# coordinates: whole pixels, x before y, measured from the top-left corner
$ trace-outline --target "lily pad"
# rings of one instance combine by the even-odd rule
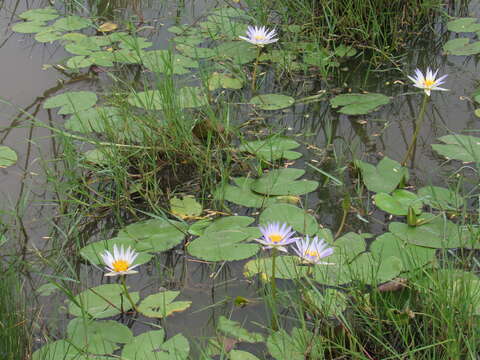
[[[277,204],[273,204],[267,207],[261,214],[259,218],[259,223],[265,225],[274,222],[285,223],[293,228],[293,230],[297,231],[302,234],[314,235],[318,230],[318,224],[315,218],[304,210],[291,204],[284,204],[281,203]]]
[[[237,178],[233,178],[235,185],[228,184],[217,188],[214,193],[215,200],[219,200],[223,199],[231,202],[240,205],[252,208],[261,208],[266,206],[271,202],[276,200],[274,198],[259,194],[252,191],[251,187],[255,180],[250,178],[242,177]]]
[[[88,133],[95,132],[102,133],[108,130],[112,131],[119,130],[122,118],[121,119],[120,109],[113,107],[96,107],[87,109],[85,111],[74,113],[71,117],[67,119],[64,125],[66,129],[73,131],[84,133]]]
[[[373,192],[378,192],[390,193],[399,185],[403,178],[408,181],[408,169],[402,166],[397,162],[385,156],[376,166],[370,164],[359,160],[355,160],[355,165],[360,169],[363,181],[368,189]]]
[[[117,236],[120,238],[128,238],[134,240],[136,243],[135,248],[140,251],[155,252],[160,252],[169,250],[181,243],[185,237],[187,228],[187,226],[181,222],[164,219],[152,219],[131,224],[119,231]]]
[[[447,54],[451,54],[461,56],[467,56],[474,55],[480,53],[480,41],[470,42],[470,38],[458,38],[447,41],[444,45],[443,48]]]
[[[0,168],[2,168],[14,165],[17,162],[18,158],[16,152],[7,146],[0,145]]]
[[[344,264],[349,263],[358,256],[358,255],[366,250],[366,244],[365,239],[371,236],[370,234],[361,234],[350,232],[333,241],[332,246],[335,252],[327,258],[326,257],[324,261],[339,264]]]
[[[275,332],[270,335],[267,340],[267,348],[272,357],[277,360],[296,360],[315,359],[320,359],[324,357],[324,349],[317,335],[310,332],[310,331],[297,328],[293,328],[290,335],[283,329]]]
[[[92,26],[92,23],[90,19],[76,15],[71,15],[66,17],[61,18],[54,22],[53,27],[56,30],[65,32],[70,31],[74,31],[83,29]]]
[[[318,182],[309,180],[295,180],[304,175],[305,171],[300,169],[288,168],[283,169],[273,170],[253,182],[251,188],[253,191],[270,196],[279,195],[303,195],[316,190],[319,184]]]
[[[232,360],[260,360],[260,359],[252,354],[245,351],[239,350],[231,350],[229,353],[229,359]]]
[[[203,235],[190,243],[187,249],[192,256],[208,261],[231,261],[247,259],[255,255],[259,251],[260,247],[258,244],[245,243],[245,239],[249,238],[249,234],[239,229],[234,229],[232,230],[222,230],[214,232],[209,232],[205,231]]]
[[[380,209],[394,215],[401,216],[406,216],[410,207],[412,207],[417,215],[420,215],[423,204],[419,197],[415,194],[406,190],[398,189],[393,191],[391,195],[384,193],[377,193],[374,197],[375,203]]]
[[[262,334],[253,332],[250,332],[242,327],[240,323],[226,318],[225,316],[221,316],[218,320],[217,329],[227,337],[239,340],[241,342],[255,343],[264,341],[264,338]]]
[[[188,340],[181,334],[177,334],[165,342],[165,332],[162,328],[161,330],[157,330],[146,332],[134,337],[133,341],[123,347],[121,358],[125,360],[140,360],[187,360],[190,350]]]
[[[453,159],[465,162],[480,162],[480,138],[466,135],[446,135],[437,139],[445,144],[433,144],[432,148],[441,155],[449,159]]]
[[[263,110],[277,110],[286,108],[291,106],[295,103],[295,99],[289,96],[278,94],[261,94],[263,95],[258,95],[252,98],[249,103]]]
[[[198,217],[202,213],[203,209],[201,204],[197,202],[193,196],[185,196],[181,199],[174,196],[170,201],[171,213],[183,219]]]
[[[272,137],[262,140],[249,141],[243,144],[239,147],[239,151],[248,152],[265,161],[274,161],[283,158],[289,160],[294,160],[300,158],[303,154],[290,150],[298,148],[300,144],[294,140],[286,137],[276,136],[278,137]]]
[[[47,29],[46,24],[45,22],[41,21],[27,21],[25,22],[20,22],[13,25],[12,28],[13,31],[19,33],[24,33],[26,34],[43,32]]]
[[[150,295],[143,300],[138,306],[138,310],[144,315],[148,317],[157,318],[164,318],[174,313],[183,311],[190,307],[192,301],[173,301],[180,293],[179,291],[165,291],[156,294]]]
[[[241,79],[224,74],[215,72],[208,78],[208,89],[211,91],[222,88],[227,89],[240,89],[243,87],[244,81]]]
[[[106,284],[88,289],[77,295],[71,300],[70,299],[68,310],[71,315],[76,316],[82,316],[87,314],[93,318],[107,318],[119,314],[123,311],[127,311],[131,309],[131,306],[125,295],[125,290],[120,284]],[[139,292],[129,292],[130,296],[134,302],[138,302],[139,298]]]
[[[32,360],[89,360],[86,355],[81,354],[81,351],[78,350],[76,346],[69,341],[65,340],[57,340],[59,341],[50,342],[46,344],[32,354]]]
[[[161,110],[165,101],[166,101],[159,90],[148,90],[146,91],[133,94],[128,97],[128,102],[133,105],[142,108],[149,110]],[[193,108],[202,106],[208,103],[208,100],[199,87],[184,87],[179,89],[179,93],[174,97],[181,108]]]
[[[345,294],[341,292],[334,289],[325,289],[325,291],[321,292],[317,290],[308,290],[305,295],[309,305],[311,305],[316,312],[318,312],[327,317],[337,316],[344,312],[347,306],[347,298]]]
[[[50,109],[60,107],[58,113],[63,115],[77,113],[84,110],[88,109],[95,105],[97,101],[97,96],[94,92],[88,91],[70,91],[57,95],[46,100],[43,106],[46,109]]]
[[[370,93],[367,94],[343,94],[335,96],[334,98],[330,100],[331,106],[334,108],[340,107],[339,112],[344,114],[351,115],[363,115],[376,110],[381,106],[390,103],[390,98],[382,94]]]
[[[199,65],[197,61],[182,55],[178,54],[174,54],[166,50],[156,50],[152,51],[148,51],[143,58],[143,63],[145,67],[154,72],[161,73],[169,73],[182,75],[190,72],[189,68],[198,68]]]
[[[426,186],[418,190],[418,196],[421,197],[422,201],[433,208],[443,210],[457,210],[462,207],[464,201],[460,194],[456,192],[446,188],[435,186]]]
[[[59,15],[56,9],[52,7],[45,7],[47,8],[42,8],[32,9],[25,11],[18,15],[21,18],[26,20],[43,22],[51,20],[56,19]]]
[[[475,18],[460,18],[448,22],[447,25],[447,29],[450,31],[461,33],[462,32],[476,32],[480,30],[480,24],[476,22],[479,19]]]

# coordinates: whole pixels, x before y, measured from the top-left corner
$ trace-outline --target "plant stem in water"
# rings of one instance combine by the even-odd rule
[[[131,305],[133,310],[138,311],[136,307],[135,303],[132,299],[129,293],[126,283],[126,276],[124,275],[121,276],[121,281],[125,291],[125,294]]]
[[[274,330],[278,330],[278,317],[277,319],[276,295],[277,291],[276,290],[276,262],[277,254],[278,250],[274,247],[272,250],[272,270],[271,283],[272,305],[272,329]]]
[[[256,59],[254,65],[253,73],[252,78],[252,82],[251,87],[252,93],[255,93],[256,91],[256,81],[257,69],[262,48],[261,46],[257,46],[257,54]]]
[[[403,166],[405,166],[411,156],[412,152],[416,145],[417,138],[421,128],[424,118],[426,106],[429,96],[426,94],[424,94],[423,102],[422,103],[418,117],[415,123],[415,128],[412,140],[407,150],[407,152],[401,164]]]

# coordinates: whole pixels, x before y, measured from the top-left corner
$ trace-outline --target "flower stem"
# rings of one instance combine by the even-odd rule
[[[255,93],[256,91],[256,78],[259,59],[261,52],[262,48],[261,46],[257,46],[257,54],[256,59],[254,65],[253,73],[252,78],[251,89],[252,93]]]
[[[415,128],[412,140],[408,148],[404,158],[401,164],[403,166],[405,166],[408,161],[409,160],[416,145],[417,138],[421,128],[424,118],[426,107],[427,102],[429,97],[427,94],[424,94],[423,102],[422,103],[419,114],[415,123]]]
[[[277,289],[276,286],[276,262],[277,254],[278,250],[274,247],[272,250],[272,268],[271,283],[272,305],[272,325],[271,325],[273,330],[278,330],[279,327],[277,315],[276,300]]]
[[[131,305],[133,310],[138,311],[134,301],[132,299],[129,293],[126,283],[126,277],[127,276],[123,275],[121,277],[122,286],[124,287],[125,293],[125,294]]]

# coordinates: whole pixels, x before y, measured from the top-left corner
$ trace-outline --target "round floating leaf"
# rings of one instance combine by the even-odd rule
[[[202,213],[203,209],[201,204],[197,202],[193,196],[186,196],[181,199],[175,197],[170,200],[171,213],[182,218],[182,219],[186,219],[194,217],[198,217]]]
[[[13,165],[17,162],[18,158],[16,152],[10,148],[6,146],[1,146],[0,144],[0,168],[8,167],[9,166]]]
[[[197,68],[199,65],[197,61],[185,56],[178,54],[174,54],[167,50],[155,50],[153,51],[148,51],[143,58],[143,63],[145,67],[154,72],[161,73],[186,74],[190,72],[189,68]]]
[[[433,144],[432,147],[434,150],[448,159],[453,159],[465,162],[480,162],[480,138],[472,136],[454,134],[456,135],[449,135],[443,136],[438,139],[445,144]]]
[[[303,180],[294,181],[305,173],[305,170],[291,168],[273,170],[253,182],[251,189],[256,192],[270,196],[277,195],[302,195],[314,191],[319,185],[317,181]]]
[[[94,92],[88,91],[70,91],[57,95],[46,100],[43,106],[45,109],[49,109],[53,108],[60,107],[59,114],[70,114],[77,113],[84,110],[88,109],[95,105],[97,101],[97,96]]]
[[[469,38],[458,38],[447,41],[444,45],[443,48],[447,54],[451,54],[461,56],[467,56],[474,55],[480,53],[480,41],[476,41],[471,43]]]
[[[148,317],[159,318],[164,318],[174,313],[183,311],[190,307],[192,301],[172,301],[181,293],[178,291],[166,291],[151,295],[150,295],[143,300],[138,306],[138,310],[144,315]]]
[[[252,185],[255,180],[250,178],[241,177],[237,178],[232,178],[236,185],[229,185],[221,186],[215,190],[214,195],[215,199],[219,200],[223,199],[239,205],[254,208],[261,208],[266,206],[271,202],[276,200],[274,198],[256,193],[251,190]]]
[[[390,193],[396,188],[403,179],[408,180],[408,169],[402,166],[397,162],[385,156],[378,164],[376,167],[368,163],[358,160],[355,161],[355,165],[360,169],[363,181],[368,189],[373,192],[379,192]]]
[[[125,360],[187,360],[190,350],[188,340],[181,334],[176,335],[165,342],[164,341],[165,334],[163,329],[146,332],[135,337],[131,343],[125,345],[123,349],[121,358]]]
[[[232,230],[245,230],[247,226],[254,222],[254,218],[245,216],[227,216],[225,217],[221,217],[212,222],[205,230],[204,234],[219,232],[217,231]]]
[[[255,48],[246,42],[233,41],[231,42],[225,42],[213,49],[215,51],[216,57],[220,60],[224,60],[228,59],[238,65],[243,65],[252,61],[256,58],[257,52]]]
[[[282,279],[296,279],[305,276],[308,271],[308,266],[298,266],[302,263],[299,258],[295,256],[287,256],[278,256],[276,260],[275,277]],[[269,279],[272,275],[272,257],[267,257],[265,258],[259,258],[251,260],[245,264],[244,271],[244,275],[247,277],[252,277],[258,274],[265,279]]]
[[[188,233],[195,236],[199,236],[203,235],[205,229],[212,223],[212,219],[204,219],[196,221],[189,226]]]
[[[51,342],[46,344],[32,354],[32,360],[88,360],[87,356],[81,354],[75,345],[73,345],[70,341],[62,340]]]
[[[111,32],[117,29],[118,27],[118,25],[114,23],[110,22],[106,22],[102,24],[98,27],[98,29],[99,31],[104,32]]]
[[[19,33],[27,33],[25,34],[44,32],[47,28],[45,23],[41,21],[29,21],[25,22],[22,22],[14,24],[12,28],[13,31]]]
[[[129,343],[134,339],[131,330],[126,326],[116,321],[94,321],[81,318],[75,318],[68,323],[67,332],[68,340],[75,346],[83,351],[94,354],[111,354],[120,347],[117,343]]]
[[[152,220],[143,221],[132,224],[119,231],[118,236],[120,238],[128,238],[134,240],[136,243],[135,248],[140,251],[157,252],[167,251],[181,243],[185,237],[187,226],[184,224],[176,221],[164,219],[150,219]]]
[[[393,191],[391,195],[384,193],[378,193],[374,196],[375,204],[382,210],[394,215],[401,216],[406,216],[410,207],[412,207],[417,215],[420,215],[423,204],[421,200],[413,193],[402,189],[398,189]]]
[[[51,7],[47,7],[45,8],[31,9],[24,12],[19,15],[17,15],[21,18],[26,20],[43,22],[51,20],[56,19],[59,15],[56,9]]]
[[[291,106],[295,103],[295,99],[289,96],[278,94],[261,94],[263,95],[258,95],[252,98],[249,103],[263,110],[277,110],[286,108]]]
[[[131,306],[124,293],[125,289],[120,284],[106,284],[88,289],[77,295],[69,303],[68,311],[72,316],[83,316],[84,314],[88,314],[93,318],[105,318],[117,315],[124,311],[130,310]],[[139,292],[129,292],[130,296],[135,303],[139,300]]]
[[[183,42],[176,45],[176,49],[185,55],[191,58],[196,59],[201,59],[210,58],[215,55],[215,51],[210,48],[195,46],[203,41],[203,38],[199,37],[191,37],[179,39],[177,36],[175,39],[176,42]]]
[[[94,107],[96,108],[91,108],[84,111],[73,114],[66,121],[64,125],[66,129],[83,133],[89,133],[93,132],[104,133],[107,129],[110,131],[120,129],[122,123],[122,119],[120,109],[113,107]]]
[[[480,24],[476,23],[477,19],[478,18],[461,18],[447,22],[447,28],[449,31],[458,32],[476,32],[480,30]]]
[[[138,250],[136,247],[137,243],[133,239],[129,238],[123,238],[118,237],[107,240],[95,242],[91,243],[84,247],[80,251],[80,255],[91,263],[95,265],[105,265],[101,256],[106,250],[112,253],[113,251],[113,247],[115,244],[118,248],[122,246],[126,249],[130,247],[138,252]],[[146,253],[140,252],[134,262],[134,265],[144,264],[150,261],[153,255]]]
[[[244,241],[249,237],[249,234],[238,229],[232,230],[224,230],[213,232],[209,232],[205,231],[203,235],[189,244],[188,251],[192,256],[208,261],[231,261],[247,259],[255,255],[259,251],[260,246],[256,244],[245,243]]]
[[[62,38],[62,34],[60,32],[47,30],[48,31],[43,31],[36,34],[35,36],[35,40],[42,43],[50,43],[54,41],[58,40]]]
[[[273,137],[263,140],[250,141],[243,144],[239,147],[239,151],[249,152],[261,159],[268,161],[274,161],[283,158],[290,160],[295,160],[302,156],[302,154],[297,152],[291,151],[290,150],[298,148],[300,144],[293,140],[285,137],[277,136],[278,137]]]
[[[380,106],[388,104],[390,102],[390,98],[382,94],[369,93],[367,94],[343,94],[335,96],[330,102],[332,107],[335,108],[340,107],[339,112],[344,114],[351,115],[363,115],[378,109]]]
[[[302,234],[312,235],[318,231],[318,224],[315,218],[304,210],[293,205],[280,203],[271,205],[262,212],[259,218],[259,223],[263,225],[274,222],[285,223],[290,226],[296,231]]]
[[[464,201],[460,194],[448,189],[440,187],[434,186],[427,186],[418,190],[418,196],[421,197],[422,201],[433,208],[444,210],[456,210],[462,207]]]
[[[227,75],[215,72],[208,78],[208,87],[210,91],[213,91],[220,88],[233,89],[241,89],[243,86],[243,80]]]
[[[342,292],[332,289],[325,289],[325,291],[321,292],[317,290],[307,290],[305,296],[309,304],[318,312],[328,317],[339,316],[346,309],[347,303],[347,299],[346,295]]]
[[[133,94],[128,97],[128,102],[133,105],[142,108],[150,110],[162,110],[164,101],[169,101],[172,99],[164,99],[159,91],[155,90],[148,90],[146,91]],[[178,105],[182,108],[191,108],[203,106],[209,102],[199,87],[184,87],[179,90],[178,95],[174,96],[172,94],[174,100],[178,101]]]
[[[366,244],[365,239],[371,235],[369,234],[359,234],[350,232],[337,239],[333,242],[334,253],[325,259],[324,261],[339,264],[343,264],[351,262],[355,258],[361,253],[366,250]]]
[[[70,31],[74,31],[79,30],[92,26],[91,20],[87,18],[75,15],[71,15],[63,18],[58,19],[52,26],[56,30],[64,32]]]
[[[270,354],[277,360],[305,360],[306,358],[311,359],[320,359],[324,358],[324,349],[321,343],[318,339],[318,335],[315,335],[307,330],[294,328],[290,335],[284,330],[276,331],[269,336],[267,342],[267,347]]]
[[[76,56],[69,58],[67,61],[66,66],[71,69],[79,69],[91,66],[94,63],[92,59],[88,57],[84,56]]]
[[[232,360],[259,360],[259,358],[248,352],[240,350],[231,350],[229,353],[229,359]]]
[[[240,323],[226,318],[225,316],[220,316],[218,320],[217,330],[221,332],[226,336],[230,338],[236,339],[241,342],[246,342],[250,343],[263,342],[264,340],[263,335],[259,333],[250,332],[242,327]]]

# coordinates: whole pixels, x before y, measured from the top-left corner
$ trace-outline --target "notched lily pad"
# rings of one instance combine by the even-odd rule
[[[178,360],[187,360],[190,350],[188,341],[182,334],[178,334],[165,341],[165,332],[162,328],[161,330],[148,331],[137,336],[129,343],[125,345],[122,351],[121,358],[125,360]]]
[[[197,217],[202,213],[203,209],[201,204],[197,202],[193,196],[185,196],[181,199],[177,197],[173,197],[170,201],[171,212],[175,215],[183,219],[193,218]]]
[[[274,161],[283,158],[290,160],[295,160],[302,156],[302,154],[292,150],[297,148],[301,145],[294,140],[286,137],[276,136],[278,137],[272,137],[262,140],[257,140],[246,142],[239,147],[239,151],[248,152],[263,160],[270,161]]]
[[[446,42],[443,47],[444,51],[448,54],[456,55],[461,56],[467,56],[474,55],[480,53],[480,41],[470,42],[470,38],[456,38],[458,39],[453,39]]]
[[[459,32],[476,32],[480,30],[480,23],[477,23],[478,18],[460,18],[448,22],[447,25],[447,29],[450,31],[461,33]]]
[[[437,139],[445,144],[433,144],[431,148],[448,159],[453,159],[465,162],[475,162],[480,163],[480,138],[466,135],[446,135]]]
[[[309,180],[296,180],[304,175],[305,171],[300,169],[290,168],[272,170],[253,182],[251,188],[255,192],[269,196],[279,195],[283,196],[292,195],[303,195],[316,190],[319,184],[318,182]]]
[[[373,192],[380,192],[389,193],[397,187],[403,179],[408,180],[408,169],[402,166],[397,162],[385,156],[378,164],[377,166],[358,160],[355,161],[355,165],[360,169],[363,181],[368,189]]]
[[[289,96],[278,94],[261,94],[263,95],[258,95],[252,98],[249,103],[263,110],[277,110],[286,108],[291,106],[295,103],[295,99]]]
[[[226,318],[225,316],[221,316],[218,320],[217,330],[221,331],[225,335],[231,338],[237,339],[242,342],[255,343],[264,341],[263,335],[259,333],[250,332],[242,327],[240,323]]]
[[[0,145],[0,168],[3,168],[8,167],[13,165],[17,162],[18,158],[16,152],[9,147],[7,146]]]
[[[296,206],[289,204],[284,204],[280,203],[268,206],[261,214],[259,218],[260,224],[264,225],[275,222],[283,224],[284,223],[291,227],[296,231],[302,234],[312,235],[318,231],[318,224],[315,218],[304,210]]]
[[[95,105],[97,101],[97,96],[94,92],[88,91],[70,91],[57,95],[46,100],[43,106],[46,109],[50,109],[60,107],[58,113],[63,115],[67,114],[71,114],[88,109]]]
[[[386,193],[378,193],[374,196],[375,204],[381,209],[391,214],[399,216],[406,216],[408,213],[410,207],[414,209],[415,213],[418,215],[420,214],[422,209],[423,203],[419,197],[415,194],[406,190],[398,189],[393,191],[391,195]]]
[[[334,98],[330,100],[331,106],[334,108],[340,107],[339,112],[344,114],[351,115],[363,115],[376,110],[381,106],[390,103],[390,98],[382,94],[370,93],[367,94],[343,94],[335,96]]]
[[[180,291],[165,291],[156,294],[150,295],[143,300],[138,306],[138,310],[144,315],[148,317],[159,318],[164,318],[174,313],[183,311],[190,307],[192,301],[173,301],[180,293]]]

